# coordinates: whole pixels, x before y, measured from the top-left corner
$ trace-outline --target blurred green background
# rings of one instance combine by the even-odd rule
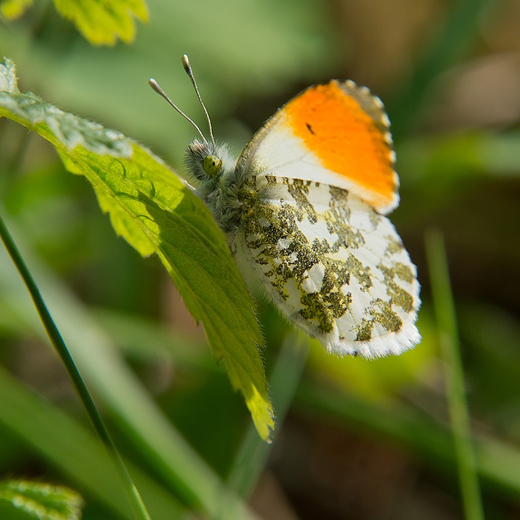
[[[301,378],[282,405],[289,408],[267,460],[256,465],[260,478],[249,501],[265,519],[396,519],[463,518],[447,411],[442,362],[439,357],[424,246],[424,232],[437,227],[444,233],[454,295],[486,518],[520,519],[520,2],[516,0],[394,0],[303,0],[297,3],[274,0],[192,0],[148,0],[150,22],[138,25],[134,44],[94,48],[45,1],[38,1],[17,21],[0,23],[0,53],[15,60],[22,90],[30,90],[63,109],[100,122],[140,141],[183,174],[183,151],[194,136],[194,130],[148,87],[147,79],[154,76],[174,101],[205,130],[202,112],[179,60],[187,52],[218,137],[237,155],[266,118],[305,86],[332,78],[349,78],[367,86],[385,102],[393,125],[402,203],[391,217],[419,271],[423,303],[418,324],[424,340],[416,349],[399,357],[372,361],[333,358],[313,344]],[[143,259],[112,231],[85,179],[67,174],[51,146],[12,122],[0,119],[0,192],[3,212],[64,334],[74,344],[91,332],[78,361],[103,408],[123,452],[162,483],[187,508],[195,507],[180,489],[169,483],[128,428],[112,367],[121,362],[211,469],[225,481],[236,469],[236,458],[250,424],[249,413],[208,350],[203,334],[191,318],[156,258]],[[32,307],[5,252],[0,252],[0,361],[13,376],[79,422],[87,424],[60,363],[45,341]],[[80,491],[87,501],[84,518],[121,518],[87,485],[29,437],[31,417],[24,426],[0,419],[0,478],[24,477],[64,483]],[[261,322],[267,342],[266,367],[270,374],[288,328],[275,311],[257,294]],[[100,342],[111,351],[106,360],[97,348]],[[301,363],[303,354],[296,351],[293,358]],[[135,406],[128,394],[127,408]]]

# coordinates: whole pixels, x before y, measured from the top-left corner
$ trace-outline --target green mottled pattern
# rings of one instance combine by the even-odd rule
[[[238,251],[248,265],[252,265],[256,276],[287,317],[326,343],[367,342],[375,337],[399,331],[417,308],[418,288],[415,278],[415,269],[390,221],[376,212],[357,197],[339,188],[309,181],[262,175],[250,177],[238,194],[239,200],[243,203],[242,220],[237,239]]]

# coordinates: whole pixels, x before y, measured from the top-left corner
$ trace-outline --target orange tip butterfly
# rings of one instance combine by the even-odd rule
[[[395,154],[389,129],[390,123],[380,99],[351,81],[333,80],[325,84],[309,87],[280,108],[257,132],[236,161],[230,157],[225,146],[216,146],[210,119],[201,98],[188,58],[185,54],[182,61],[208,120],[210,135],[209,142],[195,123],[174,104],[154,80],[150,78],[150,85],[193,125],[200,135],[187,148],[186,165],[200,195],[227,236],[238,266],[247,278],[259,284],[285,317],[313,337],[317,338],[330,353],[357,355],[369,358],[401,353],[419,343],[420,335],[415,324],[420,303],[416,269],[390,220],[385,216],[398,205],[398,176],[394,170]]]

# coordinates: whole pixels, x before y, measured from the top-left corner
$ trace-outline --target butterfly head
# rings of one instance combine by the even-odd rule
[[[186,165],[189,172],[193,177],[202,183],[211,183],[212,180],[218,181],[229,167],[232,167],[228,151],[225,146],[215,146],[214,148],[212,143],[195,139],[187,148],[185,160]]]

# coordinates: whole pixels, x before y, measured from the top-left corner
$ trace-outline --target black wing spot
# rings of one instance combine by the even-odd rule
[[[308,129],[311,133],[311,134],[315,135],[315,133],[312,128],[310,124],[308,123],[306,123],[306,125]]]

